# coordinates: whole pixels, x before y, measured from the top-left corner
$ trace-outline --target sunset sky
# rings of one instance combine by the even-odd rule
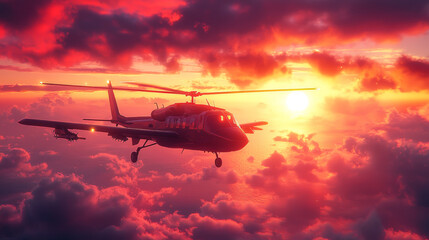
[[[192,0],[186,1],[150,0],[2,0],[0,8],[0,239],[344,239],[429,239],[429,2],[425,0]],[[133,81],[192,91],[216,91],[315,87],[320,90],[304,92],[308,107],[302,107],[286,92],[208,96],[207,101],[234,114],[239,123],[268,121],[262,130],[248,136],[249,144],[239,152],[221,153],[224,165],[219,169],[214,166],[215,154],[156,146],[141,150],[137,164],[130,163],[130,153],[136,149],[130,142],[118,143],[104,133],[78,132],[86,140],[71,142],[53,137],[52,129],[26,126],[16,123],[24,118],[79,122],[84,118],[110,119],[109,103],[106,91],[79,91],[38,84],[42,82],[105,86],[108,79],[115,86],[127,86],[124,82]],[[158,105],[189,101],[190,97],[116,91],[116,96],[121,114],[128,116],[146,116]],[[197,98],[197,103],[206,104],[206,96]]]

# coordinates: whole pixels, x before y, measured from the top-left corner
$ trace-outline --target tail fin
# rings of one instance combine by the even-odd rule
[[[112,86],[110,81],[108,81],[108,91],[110,106],[111,110],[112,118],[111,122],[117,124],[125,120],[125,117],[120,114],[119,111],[115,97]]]

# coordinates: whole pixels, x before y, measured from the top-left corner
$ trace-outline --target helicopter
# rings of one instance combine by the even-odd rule
[[[117,126],[109,126],[90,124],[65,122],[35,119],[21,119],[19,124],[53,128],[54,137],[73,141],[86,139],[73,132],[69,129],[86,130],[93,132],[105,132],[114,139],[124,142],[131,138],[132,145],[137,145],[143,139],[144,144],[131,153],[131,161],[134,163],[138,161],[138,156],[141,149],[157,145],[169,148],[178,148],[215,153],[215,166],[219,168],[222,164],[222,160],[218,154],[222,152],[228,152],[240,150],[247,145],[248,141],[246,134],[250,134],[257,130],[262,130],[259,126],[269,124],[265,121],[260,121],[242,124],[238,123],[232,113],[222,108],[211,106],[207,101],[207,105],[195,103],[195,97],[206,95],[269,92],[315,90],[317,88],[306,88],[259,90],[229,91],[209,92],[185,91],[144,83],[126,82],[137,87],[132,88],[126,87],[113,87],[111,82],[107,80],[107,87],[50,83],[42,83],[40,84],[67,87],[93,89],[107,89],[112,119],[82,119],[89,121],[108,121]],[[191,102],[175,103],[166,107],[154,109],[149,116],[133,117],[126,117],[120,114],[114,93],[114,90],[147,92],[156,93],[185,95],[191,97]]]

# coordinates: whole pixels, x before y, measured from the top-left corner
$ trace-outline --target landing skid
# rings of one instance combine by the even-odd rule
[[[154,143],[146,145],[149,140],[146,140],[144,144],[142,145],[144,146],[138,147],[136,151],[131,153],[131,161],[134,163],[136,163],[138,159],[138,155],[140,150],[144,148],[146,148],[157,144],[158,143]]]

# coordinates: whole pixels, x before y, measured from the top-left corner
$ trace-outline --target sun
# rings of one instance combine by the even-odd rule
[[[302,92],[291,92],[288,96],[286,100],[286,103],[289,110],[292,111],[296,112],[299,111],[303,111],[308,107],[309,103],[309,102],[308,98],[306,94]]]

